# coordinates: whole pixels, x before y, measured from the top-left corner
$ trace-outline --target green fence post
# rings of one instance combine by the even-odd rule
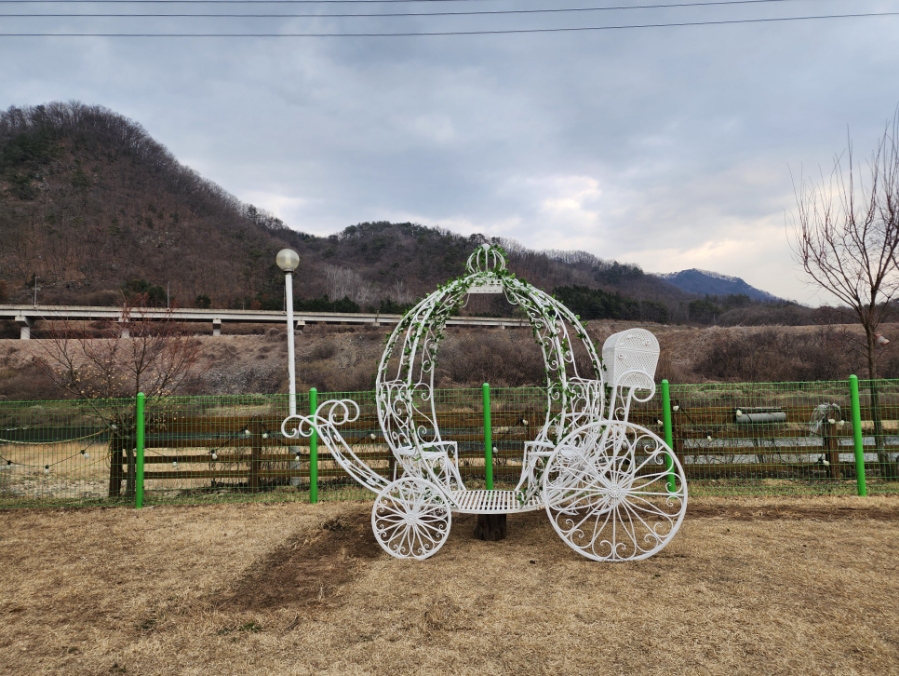
[[[484,383],[482,387],[483,397],[483,413],[485,456],[485,481],[487,490],[493,490],[494,486],[493,479],[493,457],[492,428],[490,404],[490,387],[488,383]]]
[[[135,478],[135,508],[139,509],[142,508],[144,500],[144,462],[145,440],[145,397],[144,393],[138,393],[136,397],[136,457]]]
[[[318,499],[318,433],[316,428],[314,428],[310,438],[309,469],[310,486],[309,493],[310,503],[317,503]],[[318,405],[317,388],[313,387],[309,391],[310,415],[315,415]]]
[[[854,444],[855,459],[857,480],[857,491],[859,496],[867,496],[864,457],[863,438],[862,431],[858,379],[856,375],[851,375],[849,379],[851,403],[851,410]]]
[[[674,443],[673,438],[672,411],[670,397],[670,385],[667,379],[661,380],[662,410],[662,416],[664,440],[666,444],[673,454]],[[673,472],[674,463],[670,455],[666,453],[664,458],[667,474],[667,484],[669,492],[674,493],[677,489],[675,476]]]

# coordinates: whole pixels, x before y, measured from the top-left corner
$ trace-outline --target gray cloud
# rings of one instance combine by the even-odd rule
[[[464,232],[480,231],[515,239],[532,248],[581,248],[602,257],[626,260],[658,272],[697,266],[735,275],[779,295],[814,301],[789,255],[783,220],[793,205],[791,174],[828,166],[851,132],[859,152],[871,148],[899,100],[899,17],[774,24],[530,35],[381,39],[0,39],[0,105],[19,105],[70,99],[103,104],[136,120],[184,162],[240,197],[272,211],[297,229],[325,235],[360,220],[407,218]],[[3,32],[19,29],[179,30],[198,26],[217,29],[345,30],[364,26],[369,30],[542,26],[784,15],[891,9],[886,2],[847,3],[831,0],[778,6],[631,12],[591,17],[363,21],[165,20],[48,23],[5,19]],[[501,0],[451,6],[511,7]]]

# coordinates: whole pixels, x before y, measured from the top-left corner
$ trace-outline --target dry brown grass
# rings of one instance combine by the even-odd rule
[[[899,673],[899,578],[899,500],[882,498],[748,499],[696,499],[680,534],[668,549],[651,561],[606,566],[581,559],[559,541],[542,513],[510,517],[509,539],[495,544],[471,539],[473,517],[458,517],[446,547],[427,563],[390,560],[375,544],[368,525],[368,503],[349,503],[218,506],[4,512],[0,520],[0,674],[400,674],[405,673],[514,674],[663,673],[668,674]]]
[[[787,381],[843,379],[853,370],[862,378],[865,374],[853,341],[841,339],[818,345],[813,338],[828,327],[812,326],[784,327],[695,327],[605,320],[589,322],[588,333],[601,344],[612,333],[638,325],[649,329],[659,337],[662,352],[656,376],[678,384],[726,380]],[[486,381],[498,387],[541,383],[544,369],[529,329],[492,330],[451,328],[442,349],[438,377],[439,387],[479,386]],[[231,394],[287,392],[286,333],[275,328],[261,335],[198,336],[200,351],[195,378],[181,394]],[[300,390],[315,386],[322,392],[372,390],[385,339],[393,326],[365,327],[310,325],[297,336],[297,371]],[[59,397],[59,393],[33,364],[33,357],[44,355],[37,340],[0,339],[0,399],[39,399]],[[757,355],[751,363],[763,365],[747,371],[745,364],[722,370],[709,355],[724,344],[733,352]],[[899,377],[899,357],[887,350],[881,358],[881,377]],[[882,327],[885,335],[899,334],[899,323]],[[849,336],[858,336],[860,328],[850,325],[843,327]],[[764,337],[773,335],[779,339],[770,345]],[[195,325],[194,330],[210,330]]]

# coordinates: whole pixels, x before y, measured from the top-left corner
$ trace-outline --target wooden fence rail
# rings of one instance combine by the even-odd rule
[[[781,476],[843,478],[851,464],[840,457],[851,452],[852,427],[848,420],[848,404],[833,423],[825,421],[812,431],[818,407],[813,404],[767,408],[783,414],[781,422],[737,423],[738,415],[754,409],[731,406],[691,406],[681,404],[672,414],[674,452],[682,461],[688,478]],[[282,417],[273,415],[219,416],[190,416],[158,415],[149,417],[146,428],[145,479],[155,482],[185,481],[218,483],[239,482],[250,490],[309,479],[308,438],[286,439],[280,434]],[[494,463],[510,475],[519,467],[524,442],[533,439],[543,422],[543,413],[532,405],[506,406],[492,413]],[[464,476],[484,476],[482,412],[470,410],[445,413],[440,425],[445,437],[460,442],[460,470]],[[366,412],[357,420],[341,427],[341,433],[362,459],[389,478],[393,472],[393,457],[381,436],[377,416]],[[111,438],[110,495],[120,495],[121,483],[131,475],[130,437]],[[631,421],[662,435],[660,408],[646,407],[631,412]],[[323,447],[318,454],[322,481],[343,475],[328,451]],[[890,451],[899,450],[896,420],[883,421],[884,431],[893,433],[885,448]],[[873,430],[872,410],[862,407],[863,430]]]

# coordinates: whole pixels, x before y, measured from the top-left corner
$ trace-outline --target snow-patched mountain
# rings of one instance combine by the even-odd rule
[[[763,301],[779,301],[779,298],[765,291],[755,288],[740,278],[694,268],[674,273],[658,274],[657,276],[686,292],[703,296],[708,295],[716,296],[737,295],[745,295],[754,300]]]

